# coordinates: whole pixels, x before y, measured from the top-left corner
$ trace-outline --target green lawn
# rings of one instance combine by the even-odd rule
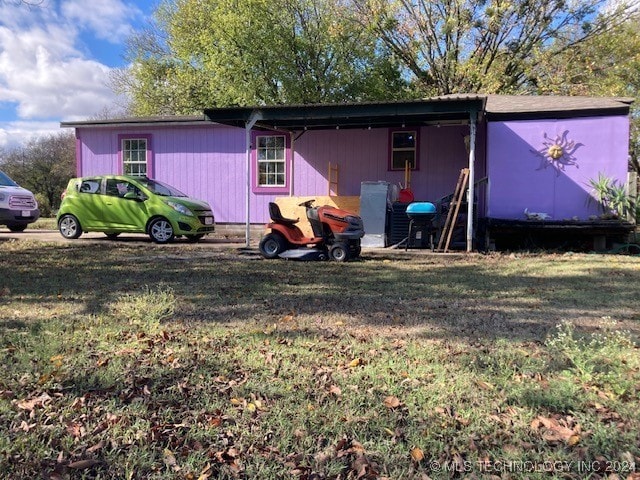
[[[622,479],[640,470],[640,352],[634,343],[640,335],[640,257],[592,255],[503,255],[456,257],[415,255],[411,259],[364,252],[362,261],[348,263],[265,261],[252,252],[188,245],[136,245],[123,242],[52,244],[23,241],[0,241],[0,357],[4,371],[0,379],[0,478],[174,478],[415,479],[434,478],[601,478],[615,472]]]

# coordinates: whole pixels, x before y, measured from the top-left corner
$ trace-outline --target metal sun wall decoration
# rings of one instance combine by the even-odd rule
[[[542,146],[539,150],[530,150],[542,159],[539,167],[535,170],[542,170],[551,167],[556,171],[556,175],[559,176],[561,172],[564,172],[567,166],[574,166],[579,167],[575,153],[578,149],[584,145],[568,138],[569,131],[565,130],[562,134],[552,138],[544,132]]]

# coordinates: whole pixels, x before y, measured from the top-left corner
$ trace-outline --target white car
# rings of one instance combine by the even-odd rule
[[[8,176],[4,172],[0,171],[0,225],[6,225],[12,232],[19,232],[24,231],[28,224],[36,221],[40,215],[37,202],[32,192],[26,189],[21,187]]]

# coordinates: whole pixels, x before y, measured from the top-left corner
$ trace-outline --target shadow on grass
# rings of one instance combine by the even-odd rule
[[[515,340],[541,340],[562,318],[576,320],[584,328],[595,328],[602,317],[611,317],[637,335],[640,327],[640,301],[635,287],[640,281],[640,260],[630,257],[578,256],[503,256],[371,258],[351,263],[266,261],[254,255],[240,254],[234,249],[210,249],[185,245],[167,246],[110,243],[88,245],[14,244],[0,251],[0,292],[0,308],[6,303],[5,316],[15,302],[24,307],[21,317],[8,321],[38,321],[38,308],[56,309],[61,303],[80,314],[101,315],[122,295],[160,286],[172,288],[178,300],[177,320],[222,323],[274,323],[289,315],[313,328],[326,326],[416,328],[427,338],[459,338],[463,339],[504,338]]]

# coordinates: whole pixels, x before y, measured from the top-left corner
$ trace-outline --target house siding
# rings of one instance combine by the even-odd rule
[[[339,167],[339,195],[356,196],[360,195],[360,186],[362,181],[387,181],[393,184],[404,183],[404,171],[388,171],[389,153],[389,129],[373,129],[371,130],[328,130],[307,132],[295,141],[294,194],[299,196],[316,195],[326,195],[328,191],[328,174],[329,162]],[[425,127],[419,128],[419,170],[411,171],[411,186],[417,200],[426,201],[434,201],[446,195],[453,193],[460,170],[468,166],[468,155],[464,142],[464,136],[469,134],[469,126],[459,126]],[[484,176],[484,148],[479,148],[477,159],[479,170],[477,175]],[[480,139],[478,144],[483,146],[484,140]]]
[[[524,219],[524,211],[548,213],[555,221],[577,217],[582,220],[599,213],[597,206],[589,200],[589,179],[595,179],[601,173],[624,184],[627,177],[629,122],[627,115],[617,116],[563,119],[559,120],[540,120],[489,122],[487,137],[487,170],[490,181],[487,213],[489,217],[505,219]],[[579,145],[562,168],[555,168],[544,154],[557,138],[567,152],[572,141]]]
[[[246,219],[246,162],[244,129],[215,125],[208,126],[105,128],[79,128],[80,152],[79,174],[86,176],[120,172],[118,137],[124,135],[149,135],[153,153],[151,174],[154,178],[172,185],[189,195],[210,202],[218,223],[243,223]],[[329,162],[339,166],[339,195],[359,196],[361,181],[387,181],[393,184],[404,183],[404,171],[388,171],[389,153],[389,129],[307,131],[294,140],[293,183],[291,193],[295,196],[327,195]],[[411,172],[411,185],[417,200],[432,201],[453,192],[460,169],[467,166],[468,156],[464,144],[464,137],[469,131],[468,125],[419,128],[419,170]],[[270,192],[250,192],[250,219],[252,223],[264,223],[268,221],[268,202],[273,201],[276,195]],[[479,149],[480,171],[483,172],[483,149]]]

